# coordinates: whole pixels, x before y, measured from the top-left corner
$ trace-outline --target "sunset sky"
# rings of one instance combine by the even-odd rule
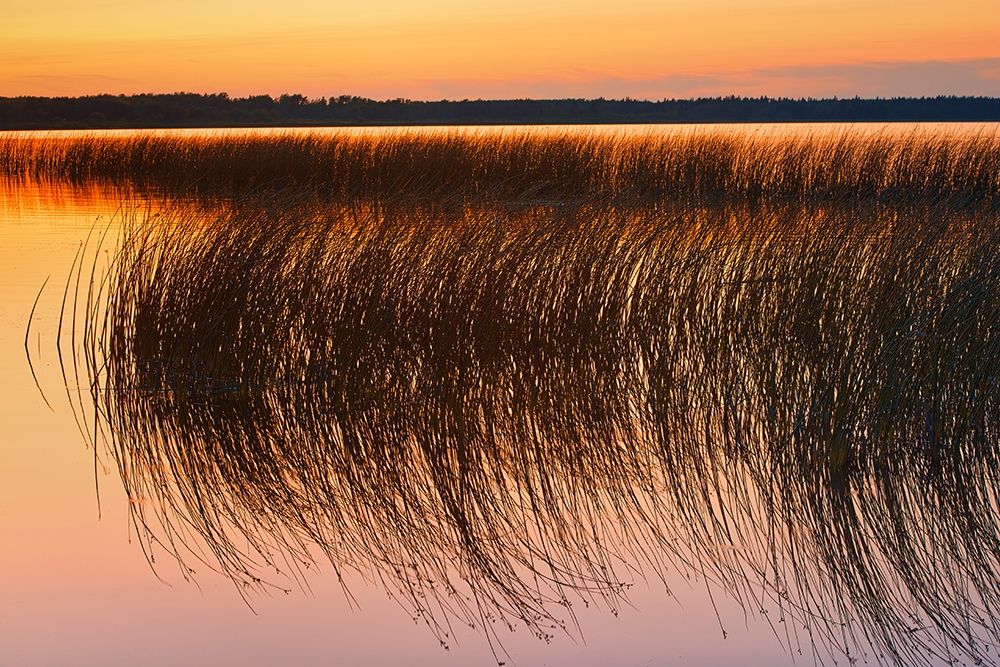
[[[258,0],[38,0],[31,2],[0,0],[0,96],[193,91],[246,94],[297,92],[314,97],[347,94],[378,98],[638,97],[651,99],[729,94],[787,96],[1000,95],[1000,5],[997,0],[841,0],[826,2],[803,0],[635,0],[599,1],[511,0],[489,3],[460,0],[288,0],[281,2]]]

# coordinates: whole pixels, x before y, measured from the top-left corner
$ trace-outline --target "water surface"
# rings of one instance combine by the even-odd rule
[[[182,568],[160,560],[154,575],[128,520],[128,503],[115,462],[99,448],[96,477],[100,490],[100,516],[95,488],[94,455],[85,446],[66,401],[54,338],[60,316],[62,291],[80,244],[95,230],[110,225],[112,246],[120,222],[161,209],[158,199],[104,187],[7,180],[0,188],[0,368],[6,380],[0,388],[5,434],[0,450],[4,463],[0,481],[0,529],[5,547],[0,554],[0,571],[7,572],[0,610],[0,664],[57,664],[80,661],[113,664],[173,664],[184,662],[217,662],[313,664],[334,659],[350,663],[490,664],[495,655],[481,633],[456,629],[448,650],[363,574],[347,574],[346,591],[327,566],[302,578],[307,586],[293,586],[290,593],[251,594],[245,601],[230,579],[191,562],[198,574],[189,582]],[[627,603],[611,614],[604,604],[576,605],[577,623],[545,644],[521,632],[503,635],[503,644],[516,664],[785,664],[804,659],[782,647],[783,630],[772,625],[774,610],[743,609],[716,586],[712,593],[701,578],[673,572],[665,581],[634,575]],[[28,341],[40,382],[55,410],[46,408],[25,361],[25,330],[35,297],[46,279],[50,282],[39,300]],[[914,128],[865,126],[864,131],[910,131]],[[176,131],[182,137],[198,132]]]

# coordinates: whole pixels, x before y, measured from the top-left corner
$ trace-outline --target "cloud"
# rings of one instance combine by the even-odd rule
[[[325,63],[316,63],[299,71],[276,72],[234,79],[219,73],[207,79],[189,80],[181,71],[167,83],[98,73],[0,75],[0,94],[56,95],[97,93],[168,92],[181,89],[208,92],[227,91],[237,96],[252,92],[300,92],[312,96],[351,94],[383,99],[401,97],[417,99],[538,98],[592,97],[655,99],[729,95],[786,97],[878,97],[956,95],[1000,96],[1000,57],[983,59],[845,63],[726,70],[703,73],[683,72],[641,77],[611,76],[604,72],[580,68],[547,76],[442,78],[438,77],[400,79],[388,70],[375,76],[343,70],[330,71]]]
[[[729,95],[808,97],[879,97],[957,95],[1000,96],[1000,57],[970,60],[946,61],[873,62],[761,68],[696,74],[686,73],[646,77],[609,77],[594,73],[578,72],[568,79],[430,79],[406,82],[399,90],[380,93],[361,91],[357,93],[384,97],[407,96],[425,99],[448,98],[531,97],[540,98],[581,97],[630,97],[650,99]]]
[[[1000,57],[960,61],[874,62],[855,64],[761,69],[752,73],[761,83],[774,86],[797,85],[814,87],[822,96],[838,95],[845,96],[857,95],[889,97],[898,96],[973,95],[1000,96],[1000,79],[996,76],[1000,67]]]
[[[108,91],[118,92],[123,88],[138,88],[138,82],[130,78],[97,74],[54,75],[44,74],[30,74],[7,77],[0,77],[0,90],[16,90],[18,95],[54,96],[88,94],[93,94]]]

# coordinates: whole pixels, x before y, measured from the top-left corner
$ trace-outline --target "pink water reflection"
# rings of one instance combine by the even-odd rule
[[[80,244],[97,222],[114,224],[125,194],[115,190],[8,181],[0,186],[0,399],[0,544],[0,665],[357,664],[465,665],[494,663],[493,655],[481,634],[463,631],[448,651],[374,585],[358,578],[347,583],[358,604],[356,609],[328,569],[307,579],[312,590],[252,599],[249,607],[226,578],[204,570],[190,583],[170,563],[159,563],[156,578],[130,533],[125,496],[111,461],[99,460],[100,519],[95,495],[93,453],[86,449],[60,394],[63,384],[50,337],[59,316],[60,288]],[[702,582],[679,579],[667,582],[677,598],[669,597],[662,582],[639,583],[630,595],[634,608],[624,608],[617,617],[602,609],[577,610],[582,637],[556,637],[550,645],[521,633],[503,638],[515,665],[777,665],[812,659],[787,654],[765,618],[750,616],[715,590],[716,611]],[[47,278],[51,286],[42,294],[30,344],[37,353],[39,379],[57,410],[50,412],[38,395],[24,358],[24,330],[34,297]],[[129,198],[130,206],[143,207],[142,199]],[[205,131],[168,131],[188,136]],[[817,130],[795,125],[794,132]]]

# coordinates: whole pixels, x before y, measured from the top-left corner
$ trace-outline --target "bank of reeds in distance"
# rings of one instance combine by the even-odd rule
[[[0,174],[54,180],[86,181],[94,180],[158,190],[167,193],[246,193],[295,187],[343,201],[367,198],[430,202],[481,201],[569,203],[594,200],[633,206],[661,201],[730,202],[827,201],[831,198],[881,197],[890,203],[910,199],[947,197],[972,204],[993,203],[1000,183],[1000,136],[983,130],[966,134],[822,132],[799,135],[711,130],[682,133],[637,133],[510,130],[358,133],[230,133],[192,137],[181,134],[142,133],[57,137],[33,134],[0,135]]]

